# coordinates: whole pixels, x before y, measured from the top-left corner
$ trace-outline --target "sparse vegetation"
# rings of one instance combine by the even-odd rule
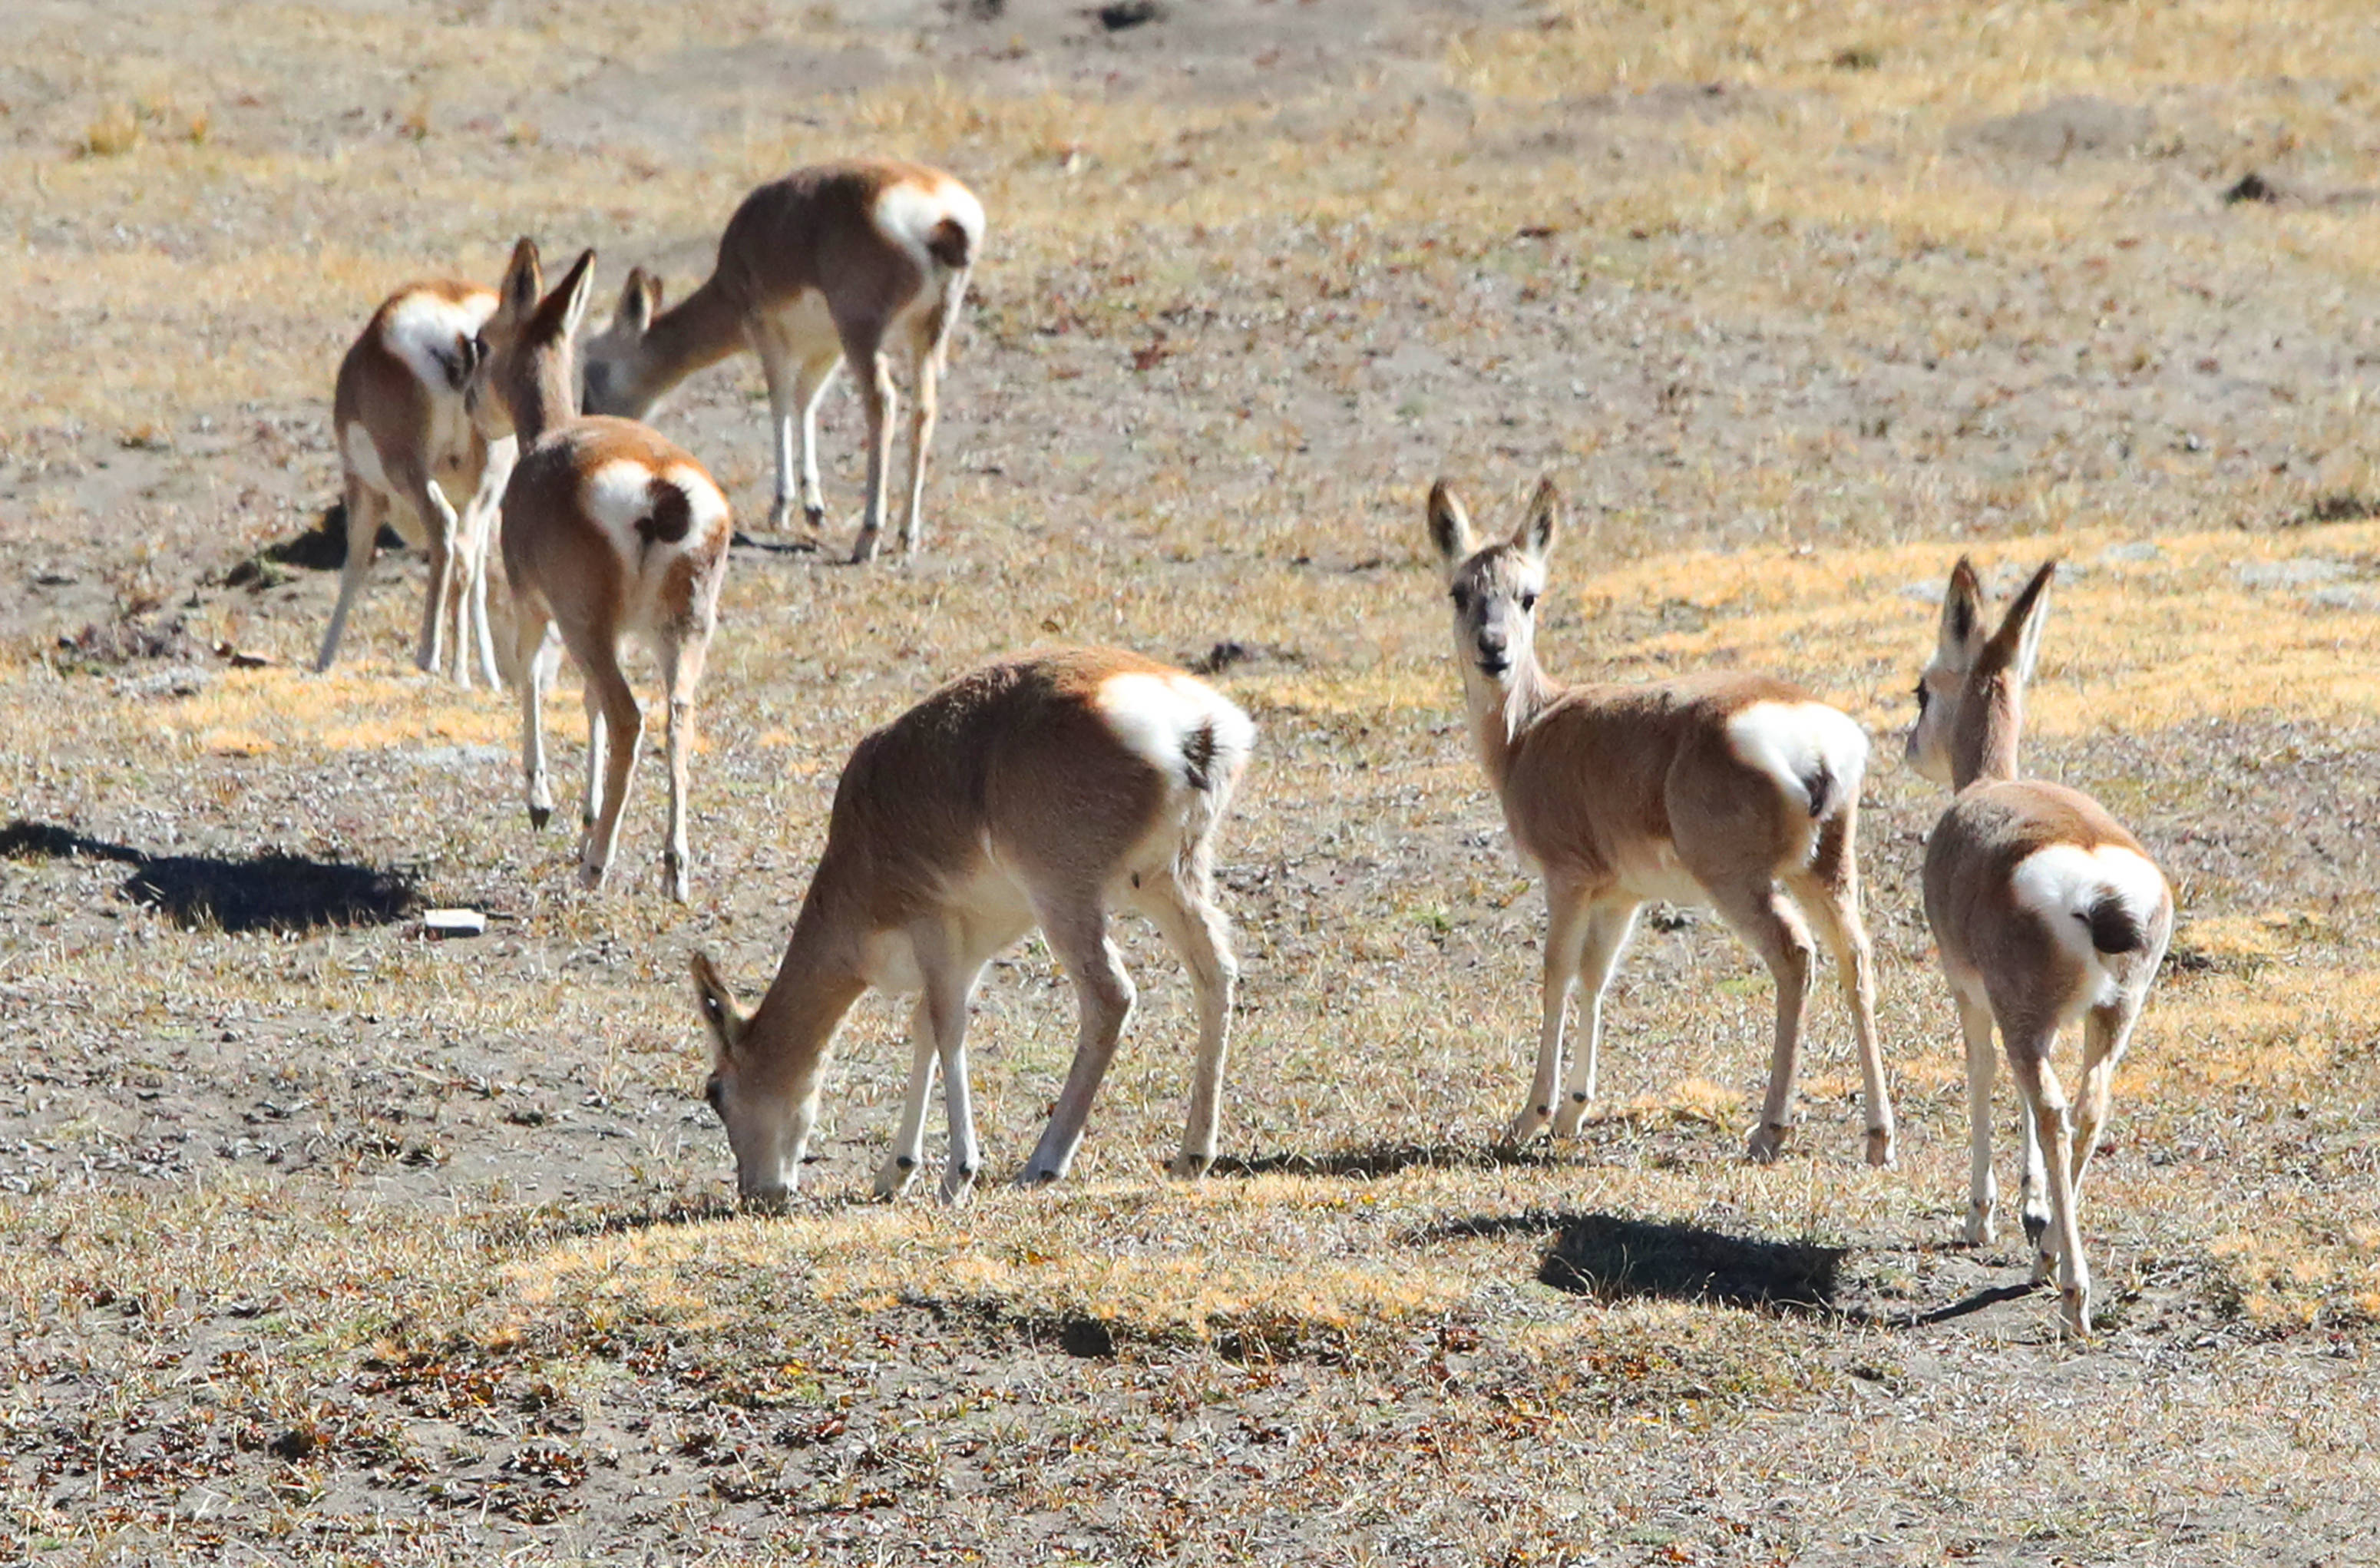
[[[8,373],[0,392],[0,1432],[10,1455],[0,1554],[44,1562],[690,1560],[1207,1562],[2289,1561],[2371,1556],[2380,1212],[2368,1120],[2379,1098],[2380,521],[2370,514],[2380,40],[2362,4],[1897,5],[1168,6],[1117,31],[1081,7],[570,8],[226,6],[172,29],[98,5],[0,8],[0,163]],[[944,395],[928,555],[858,572],[771,551],[735,553],[706,682],[693,905],[572,888],[567,833],[532,837],[517,808],[512,694],[462,693],[409,669],[419,586],[383,571],[332,675],[302,675],[334,586],[302,556],[233,571],[306,532],[337,487],[326,408],[337,353],[396,284],[452,270],[491,281],[517,233],[691,286],[737,197],[792,162],[889,149],[952,168],[984,198],[990,234]],[[872,1000],[848,1027],[802,1197],[783,1219],[734,1214],[684,964],[698,941],[752,977],[774,964],[850,744],[953,670],[1059,638],[1208,661],[1260,737],[1220,860],[1245,970],[1218,1176],[1163,1182],[1195,1030],[1187,986],[1148,930],[1126,937],[1142,1002],[1066,1190],[985,1193],[969,1210],[861,1204],[907,1068],[902,1005]],[[1556,668],[1622,678],[1739,662],[1791,675],[1863,719],[1879,741],[1863,837],[1901,1167],[1863,1170],[1847,1027],[1828,987],[1815,1008],[1799,1149],[1767,1170],[1737,1154],[1765,1064],[1767,979],[1713,920],[1649,920],[1610,999],[1603,1111],[1577,1144],[1509,1156],[1491,1148],[1534,1037],[1541,914],[1468,757],[1420,497],[1441,469],[1498,514],[1546,468],[1581,503],[1539,636]],[[1963,1073],[1913,874],[1938,796],[1891,760],[1949,562],[1971,551],[1996,590],[2053,549],[2068,561],[2029,714],[2028,768],[2089,787],[2158,852],[2182,909],[2174,961],[2126,1061],[2085,1211],[2102,1303],[2097,1341],[2065,1350],[2015,1242],[1965,1252]],[[1074,1044],[1070,991],[1031,943],[991,972],[970,1039],[990,1176],[1022,1162]],[[747,523],[766,514],[771,479],[749,360],[694,379],[662,425],[710,465]],[[253,926],[135,890],[162,865],[292,899]],[[849,541],[860,483],[854,400],[828,403],[830,541]],[[424,941],[420,904],[487,910],[486,937]],[[659,843],[658,769],[639,781],[623,843]],[[566,776],[585,728],[567,699],[547,715]],[[2249,170],[2288,200],[2222,204]]]

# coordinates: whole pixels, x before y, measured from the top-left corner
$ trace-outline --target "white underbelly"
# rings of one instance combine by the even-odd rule
[[[1621,889],[1641,900],[1658,901],[1683,906],[1707,906],[1711,899],[1699,881],[1679,862],[1673,847],[1665,844],[1623,862],[1618,869],[1617,882]]]

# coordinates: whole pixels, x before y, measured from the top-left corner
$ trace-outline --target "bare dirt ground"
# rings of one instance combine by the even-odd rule
[[[1120,30],[1073,6],[17,4],[0,21],[0,1544],[41,1562],[704,1561],[1207,1562],[2362,1562],[2380,1554],[2372,1371],[2380,1302],[2374,738],[2380,728],[2380,494],[2367,405],[2380,352],[2380,34],[2348,3],[1828,6],[1178,0]],[[661,778],[645,771],[613,892],[584,896],[518,806],[514,705],[411,671],[419,562],[386,556],[336,672],[308,673],[334,576],[273,559],[334,496],[327,402],[336,355],[382,297],[415,275],[493,275],[516,234],[692,285],[740,192],[796,162],[866,149],[941,163],[983,195],[992,226],[945,395],[925,556],[859,570],[779,549],[736,553],[703,699],[693,906],[658,896]],[[1114,641],[1219,668],[1262,738],[1222,858],[1245,972],[1221,1171],[1192,1187],[1164,1182],[1192,1033],[1186,987],[1142,930],[1127,942],[1143,999],[1069,1188],[941,1208],[861,1201],[899,1099],[901,1006],[870,1000],[849,1026],[803,1195],[786,1217],[735,1215],[684,962],[706,945],[755,993],[773,966],[850,744],[948,674],[1050,640]],[[1493,514],[1547,470],[1575,498],[1541,639],[1558,675],[1767,666],[1845,703],[1878,737],[1864,841],[1902,1164],[1861,1167],[1855,1074],[1830,991],[1817,1003],[1800,1144],[1772,1169],[1739,1158],[1764,1063],[1768,980],[1706,915],[1650,921],[1611,996],[1605,1108],[1572,1144],[1498,1153],[1534,1041],[1538,896],[1515,869],[1463,739],[1420,497],[1442,471]],[[1962,549],[1998,581],[2063,553],[2027,758],[2125,815],[2168,867],[2184,915],[2083,1210],[2104,1303],[2096,1339],[2062,1346],[2015,1243],[1964,1249],[1964,1081],[1913,879],[1938,796],[1896,760],[1939,580]],[[1071,1048],[1071,994],[1034,943],[987,984],[971,1045],[994,1173],[1028,1149]],[[747,359],[700,375],[660,419],[759,517],[771,482],[757,371]],[[856,407],[836,395],[826,426],[835,541],[856,508]],[[490,910],[480,940],[424,941],[427,904]],[[568,781],[584,735],[568,699],[549,710]]]

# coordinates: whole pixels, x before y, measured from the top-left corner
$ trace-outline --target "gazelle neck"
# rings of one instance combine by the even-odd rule
[[[676,306],[654,317],[626,370],[635,403],[647,407],[685,378],[747,346],[745,332],[746,312],[714,274]]]
[[[567,350],[548,346],[529,353],[504,389],[520,446],[525,451],[545,432],[577,415],[578,409]]]
[[[1951,760],[1954,788],[1961,790],[1977,781],[2006,781],[2017,778],[2022,715],[2022,687],[2010,671],[2003,669],[1972,677],[1964,690],[1951,737]]]
[[[1503,678],[1490,678],[1466,659],[1464,677],[1467,701],[1475,742],[1486,772],[1493,787],[1501,792],[1513,757],[1524,736],[1564,688],[1544,674],[1532,650],[1523,655]]]
[[[795,1083],[804,1096],[813,1089],[825,1068],[834,1033],[867,987],[856,945],[835,918],[816,879],[797,918],[775,978],[749,1019],[744,1034],[744,1048],[754,1061],[766,1063],[771,1075]]]

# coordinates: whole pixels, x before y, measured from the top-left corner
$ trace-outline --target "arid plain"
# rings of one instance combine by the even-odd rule
[[[1170,6],[522,3],[176,6],[16,0],[0,22],[0,1546],[33,1562],[2340,1562],[2378,1556],[2379,925],[2380,30],[2349,0],[2151,6],[1173,0]],[[337,493],[328,402],[337,356],[382,297],[419,275],[495,277],[516,236],[601,250],[601,311],[635,261],[686,290],[741,192],[795,164],[866,150],[947,166],[982,196],[990,227],[945,387],[924,556],[851,569],[831,554],[736,550],[701,700],[691,906],[660,895],[661,772],[647,760],[610,893],[576,891],[567,833],[528,828],[511,695],[456,691],[411,669],[420,558],[386,554],[335,671],[310,672],[336,576],[282,558]],[[853,1016],[793,1212],[738,1216],[685,964],[704,945],[755,995],[775,963],[849,746],[944,677],[1008,650],[1104,640],[1210,667],[1260,731],[1220,861],[1245,973],[1218,1173],[1167,1182],[1195,1027],[1182,976],[1144,927],[1125,942],[1142,999],[1068,1187],[1009,1192],[1073,1047],[1072,995],[1037,942],[992,971],[970,1040],[991,1185],[969,1209],[864,1201],[906,1070],[903,1004],[874,998]],[[1535,1040],[1540,896],[1515,867],[1467,743],[1422,496],[1441,472],[1498,518],[1545,472],[1573,497],[1539,638],[1558,675],[1767,667],[1850,709],[1876,739],[1864,833],[1900,1167],[1865,1169],[1846,1020],[1821,983],[1795,1149],[1766,1169],[1740,1155],[1767,1063],[1767,976],[1706,914],[1649,920],[1612,991],[1600,1109],[1579,1140],[1499,1153]],[[2162,858],[2182,911],[2084,1206],[2101,1331],[2069,1346],[2016,1242],[1965,1248],[1964,1074],[1915,886],[1939,795],[1898,760],[1942,578],[1961,551],[2001,590],[2046,553],[2065,556],[2031,708],[2031,767],[2098,794]],[[701,374],[658,419],[759,520],[771,478],[758,372],[748,358]],[[856,402],[838,391],[826,418],[831,541],[849,543],[859,494]],[[575,788],[584,726],[570,696],[550,708],[561,787]],[[425,941],[427,905],[488,910],[485,937]]]

